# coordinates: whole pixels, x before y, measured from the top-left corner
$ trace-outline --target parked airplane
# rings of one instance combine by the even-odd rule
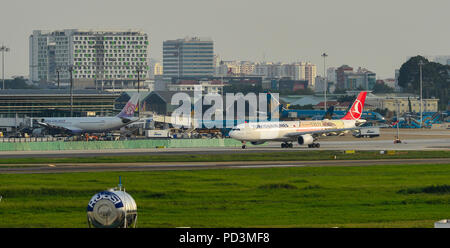
[[[334,106],[330,106],[327,110],[324,115],[317,115],[312,117],[312,120],[324,120],[326,119],[331,120],[333,116],[334,112]]]
[[[301,145],[308,145],[309,148],[319,148],[320,144],[315,142],[320,135],[342,132],[350,130],[361,129],[357,127],[366,121],[360,119],[363,109],[367,92],[360,92],[360,93],[350,109],[344,117],[339,120],[296,121],[272,122],[262,122],[244,123],[236,126],[229,133],[230,137],[241,141],[243,150],[246,148],[246,141],[250,142],[254,145],[262,144],[268,141],[282,141],[281,148],[293,148],[293,142],[297,141]]]
[[[46,118],[35,120],[35,124],[36,123],[41,126],[54,132],[69,134],[97,133],[119,129],[129,124],[139,120],[139,118],[133,116],[136,109],[137,104],[139,96],[138,94],[133,95],[119,114],[113,117],[75,117],[53,118]]]

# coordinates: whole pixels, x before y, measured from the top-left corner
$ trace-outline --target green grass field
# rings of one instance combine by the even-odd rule
[[[116,186],[120,174],[127,192],[133,196],[138,206],[138,227],[336,227],[432,227],[435,221],[450,217],[449,209],[450,197],[450,164],[435,164],[358,167],[318,167],[196,170],[188,171],[118,172],[103,172],[56,174],[0,174],[0,195],[4,196],[0,204],[0,227],[87,227],[86,216],[86,207],[91,197],[97,192]]]
[[[148,154],[150,155],[122,156],[109,156],[87,157],[48,158],[4,158],[0,160],[0,164],[31,164],[64,163],[116,163],[139,162],[202,162],[235,161],[295,161],[318,160],[333,160],[331,159],[346,160],[375,159],[387,159],[440,158],[450,158],[450,151],[395,151],[394,154],[380,154],[380,151],[358,151],[353,154],[346,154],[342,151],[314,151],[309,150],[305,151],[279,152],[243,153],[206,154],[168,154],[158,155]]]

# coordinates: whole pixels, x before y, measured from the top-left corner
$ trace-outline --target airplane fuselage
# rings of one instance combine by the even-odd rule
[[[229,133],[230,137],[242,141],[256,142],[273,141],[280,141],[285,142],[294,141],[298,138],[286,135],[290,133],[301,132],[307,132],[330,129],[335,129],[352,128],[356,126],[356,120],[320,120],[318,121],[295,121],[273,122],[258,122],[241,124],[232,129]]]
[[[64,118],[46,118],[42,121],[51,125],[71,130],[72,133],[93,132],[101,132],[119,129],[124,126],[125,126],[136,120],[132,120],[128,122],[124,122],[122,118],[116,117],[68,117]]]

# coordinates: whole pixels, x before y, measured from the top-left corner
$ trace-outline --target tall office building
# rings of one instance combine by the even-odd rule
[[[345,78],[345,72],[353,72],[353,68],[347,65],[342,65],[336,69],[336,88],[343,89],[345,89],[346,85]]]
[[[374,73],[366,69],[362,68],[357,68],[359,69],[355,72],[351,71],[344,71],[345,86],[344,88],[348,90],[355,90],[359,89],[368,90],[372,90],[376,83],[376,73]]]
[[[441,56],[436,56],[434,59],[435,62],[438,63],[445,65],[450,65],[450,56],[448,55],[439,55]]]
[[[213,76],[215,71],[214,64],[214,58],[213,41],[209,39],[194,37],[193,38],[189,38],[173,40],[168,40],[163,42],[163,75],[165,78],[174,77],[190,77]]]
[[[31,81],[56,81],[58,74],[61,81],[66,83],[70,79],[69,66],[72,66],[72,78],[76,81],[83,81],[92,82],[98,85],[121,88],[133,85],[138,81],[138,72],[141,82],[148,78],[148,51],[149,43],[147,34],[135,30],[113,31],[101,31],[70,29],[50,31],[35,30],[29,38],[29,48],[30,58],[29,63]]]
[[[312,64],[307,62],[307,63],[304,64],[305,68],[305,80],[307,80],[309,86],[314,87],[315,83],[315,79],[317,75],[317,69],[316,65]]]

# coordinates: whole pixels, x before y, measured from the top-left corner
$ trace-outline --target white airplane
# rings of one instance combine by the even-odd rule
[[[113,117],[74,117],[52,118],[45,118],[37,120],[36,119],[36,123],[50,130],[55,131],[60,133],[73,134],[92,133],[96,133],[114,130],[119,129],[129,124],[139,120],[139,118],[133,116],[136,109],[137,104],[139,96],[138,94],[133,95],[119,114]]]
[[[363,109],[367,92],[359,92],[359,95],[345,116],[339,120],[296,121],[272,122],[256,122],[239,124],[231,130],[229,134],[231,138],[238,140],[242,142],[242,148],[246,149],[246,142],[250,142],[254,145],[262,144],[268,141],[282,141],[281,148],[293,148],[293,142],[298,142],[299,145],[308,145],[309,148],[319,148],[320,144],[315,142],[320,135],[325,135],[331,133],[338,133],[352,130],[361,129],[360,125],[366,121],[360,119]]]

